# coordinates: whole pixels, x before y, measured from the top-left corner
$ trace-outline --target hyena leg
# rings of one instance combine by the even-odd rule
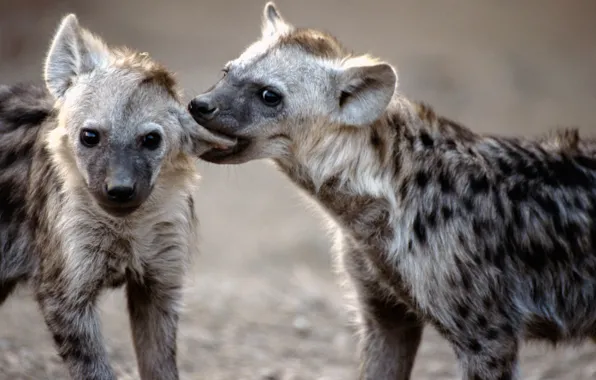
[[[517,351],[507,350],[492,353],[488,356],[473,354],[466,350],[465,352],[459,352],[457,355],[459,359],[462,376],[463,380],[517,380],[519,377],[519,367]]]
[[[416,316],[410,313],[404,304],[389,304],[379,300],[369,299],[361,302],[362,311],[361,352],[361,367],[360,380],[409,380],[423,332],[423,326]]]
[[[92,278],[94,268],[79,267],[80,276],[75,277],[67,270],[53,274],[54,281],[45,280],[40,281],[36,290],[36,297],[59,354],[67,366],[72,379],[83,380],[115,380],[116,378],[112,369],[109,364],[100,327],[100,323],[96,307],[96,300],[101,282],[101,277],[96,273],[96,277]]]
[[[176,360],[176,340],[178,324],[178,312],[177,308],[181,297],[181,283],[182,271],[177,268],[163,268],[167,261],[163,260],[158,268],[148,268],[142,281],[130,277],[127,284],[127,297],[134,344],[141,380],[177,380],[179,375]]]
[[[350,274],[357,293],[361,323],[361,332],[360,345],[361,359],[360,380],[409,380],[423,332],[423,324],[416,315],[410,312],[407,306],[395,300],[387,299],[383,290],[379,289],[375,280],[366,271],[366,264],[363,260],[363,255],[355,252],[343,256],[346,271]]]
[[[506,325],[500,328],[488,326],[483,330],[470,329],[465,333],[458,335],[447,333],[447,338],[451,343],[458,359],[463,380],[517,380],[519,376],[518,349],[518,343],[516,337],[511,333],[511,329]]]

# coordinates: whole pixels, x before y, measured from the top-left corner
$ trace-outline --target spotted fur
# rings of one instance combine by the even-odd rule
[[[112,380],[116,378],[108,360],[96,307],[103,290],[125,285],[133,338],[141,379],[178,380],[176,358],[176,336],[183,275],[188,258],[197,252],[197,219],[194,208],[194,195],[198,181],[194,156],[226,142],[196,125],[179,102],[172,75],[145,55],[121,50],[109,50],[98,37],[80,27],[74,14],[64,18],[53,40],[46,63],[46,88],[31,84],[0,87],[0,304],[4,301],[19,283],[30,282],[58,352],[73,379]],[[111,181],[133,181],[138,195],[133,197],[134,207],[108,199],[102,188]],[[98,146],[85,148],[80,141],[81,130],[95,127],[102,137]],[[145,128],[161,135],[162,143],[150,149],[142,144]]]
[[[429,105],[410,101],[397,91],[397,77],[392,67],[371,57],[353,55],[331,36],[318,30],[296,28],[285,21],[271,2],[265,8],[262,38],[226,66],[226,75],[209,91],[196,97],[190,104],[191,114],[207,128],[237,137],[240,144],[232,150],[206,153],[201,158],[219,164],[236,164],[267,157],[328,214],[337,235],[338,261],[356,295],[361,332],[361,380],[409,380],[425,324],[433,326],[451,343],[459,361],[463,380],[518,380],[518,351],[522,339],[537,339],[554,343],[575,342],[595,334],[596,321],[596,141],[581,138],[574,128],[536,139],[480,135],[450,119],[437,115]],[[275,92],[282,100],[274,105],[270,93],[265,100],[264,90]]]

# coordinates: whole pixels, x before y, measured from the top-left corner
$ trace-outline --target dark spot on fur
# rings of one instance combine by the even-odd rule
[[[498,338],[499,334],[498,330],[495,328],[489,328],[486,332],[486,339],[491,340],[495,340]]]
[[[501,326],[502,331],[508,336],[512,336],[514,335],[514,331],[513,327],[509,324],[505,324]]]
[[[428,184],[429,179],[428,174],[422,171],[420,171],[416,174],[415,178],[416,184],[417,182],[418,187],[423,188]]]
[[[479,315],[477,319],[477,323],[478,327],[479,327],[483,329],[487,327],[488,322],[485,316],[481,315]]]
[[[445,146],[446,148],[451,150],[456,148],[456,144],[453,139],[446,139],[445,142]]]
[[[413,223],[413,230],[416,238],[421,245],[424,245],[426,242],[426,229],[424,225],[422,223],[419,215],[417,215]]]
[[[351,93],[344,91],[343,90],[340,94],[339,101],[339,106],[342,107],[343,107],[348,100],[349,100],[352,95]],[[373,142],[373,145],[375,145],[375,142]],[[372,143],[372,138],[371,141]]]
[[[474,210],[474,201],[472,197],[468,194],[465,194],[462,200],[464,208],[467,212],[473,212]]]
[[[421,141],[425,148],[430,148],[434,146],[434,141],[428,133],[424,131],[421,131],[420,133],[420,137]]]
[[[469,272],[468,274],[467,271],[461,273],[461,279],[463,288],[467,291],[470,291],[472,287],[472,280],[470,277]]]
[[[427,216],[427,223],[430,228],[432,228],[436,227],[437,223],[437,215],[435,210],[432,210]]]
[[[441,213],[442,217],[445,222],[449,221],[451,218],[453,213],[451,209],[447,206],[442,206],[441,209]]]
[[[453,191],[453,186],[451,181],[446,171],[440,171],[438,175],[438,180],[441,190],[441,192],[445,194],[450,193]]]
[[[473,339],[469,342],[468,347],[471,352],[477,354],[481,352],[482,348],[481,344],[475,339]]]
[[[457,305],[456,310],[457,314],[463,319],[467,319],[469,317],[470,313],[470,308],[466,305],[462,303],[461,303]]]
[[[375,129],[372,129],[371,134],[370,140],[372,145],[375,147],[378,147],[381,143],[381,139],[378,133]]]
[[[475,194],[484,194],[488,192],[489,188],[489,182],[487,178],[482,174],[471,174],[469,177],[469,183],[471,191]]]
[[[508,177],[512,174],[513,170],[512,166],[502,157],[498,157],[497,160],[497,165],[501,173],[504,177]]]
[[[482,301],[483,305],[486,309],[491,309],[493,304],[493,300],[489,296],[485,296]]]

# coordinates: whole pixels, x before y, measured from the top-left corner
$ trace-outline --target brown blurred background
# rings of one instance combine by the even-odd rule
[[[201,257],[197,257],[189,280],[180,332],[179,353],[182,379],[340,380],[356,378],[355,341],[338,282],[331,270],[330,242],[322,219],[281,175],[264,161],[233,167],[198,164],[204,178],[200,196],[203,243]],[[478,131],[511,134],[535,134],[560,125],[576,125],[586,134],[596,128],[596,0],[276,0],[281,12],[295,25],[326,28],[357,51],[380,55],[399,67],[401,90],[410,97],[433,104],[437,111],[458,120]],[[41,81],[42,61],[51,36],[62,14],[76,12],[82,24],[106,39],[109,44],[126,45],[147,52],[176,72],[189,98],[218,80],[221,67],[258,36],[263,0],[0,0],[0,83],[13,83],[23,80]],[[23,289],[0,309],[0,379],[63,379],[66,375],[29,293]],[[596,379],[596,345],[588,344],[573,348],[523,347],[523,379]],[[102,303],[104,329],[112,361],[122,379],[138,379],[121,290],[108,295]],[[429,328],[417,360],[414,379],[456,379],[455,357],[445,343]]]

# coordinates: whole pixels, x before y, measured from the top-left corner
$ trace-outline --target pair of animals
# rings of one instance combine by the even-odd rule
[[[107,360],[95,305],[103,289],[125,284],[132,330],[141,379],[177,380],[176,341],[180,291],[186,260],[197,251],[194,195],[197,184],[194,157],[218,164],[238,164],[257,159],[269,159],[324,210],[336,227],[338,257],[358,304],[361,334],[361,380],[409,380],[424,326],[433,325],[454,347],[464,380],[518,380],[518,350],[523,339],[545,339],[554,343],[580,341],[596,332],[596,142],[579,138],[576,130],[564,130],[537,140],[479,135],[453,121],[435,114],[429,106],[407,100],[397,89],[397,74],[391,65],[368,56],[354,55],[332,36],[319,30],[296,28],[284,20],[272,2],[265,6],[261,38],[224,67],[224,77],[207,92],[194,98],[186,108],[180,103],[173,76],[146,55],[112,48],[80,26],[74,14],[64,18],[52,42],[45,66],[45,88],[22,85],[0,88],[0,201],[0,303],[17,284],[29,280],[59,353],[74,379],[110,380],[116,378]]]

